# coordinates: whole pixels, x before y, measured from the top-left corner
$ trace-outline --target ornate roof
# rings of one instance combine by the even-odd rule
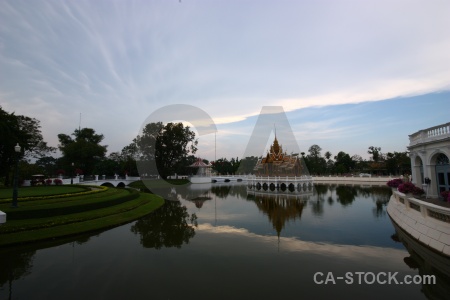
[[[259,160],[256,165],[254,169],[257,173],[261,172],[265,173],[267,172],[271,173],[272,172],[279,174],[285,174],[298,173],[301,168],[298,156],[288,155],[284,152],[282,147],[279,143],[276,136],[275,137],[274,141],[266,155],[266,156]],[[276,165],[276,169],[270,168],[272,170],[269,172],[268,168],[264,168],[269,164],[275,167]],[[297,171],[293,170],[297,167]]]

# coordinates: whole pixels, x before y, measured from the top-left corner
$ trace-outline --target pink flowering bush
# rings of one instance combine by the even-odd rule
[[[62,185],[62,180],[58,178],[56,179],[53,180],[53,181],[55,185]]]
[[[411,182],[407,182],[400,184],[398,187],[398,191],[405,194],[409,193],[413,193],[412,192],[415,187]]]
[[[425,194],[425,192],[422,188],[418,187],[414,187],[413,192],[412,190],[413,195],[420,196],[424,194]]]
[[[407,182],[400,184],[398,187],[398,191],[405,194],[411,194],[419,196],[424,194],[425,192],[422,188],[418,187],[416,187],[413,183],[409,182]]]
[[[387,185],[390,187],[394,188],[398,188],[399,185],[403,183],[403,180],[398,178],[394,179],[393,179],[387,182]]]
[[[444,202],[445,200],[449,202],[450,202],[450,191],[444,191],[439,194],[444,198]]]

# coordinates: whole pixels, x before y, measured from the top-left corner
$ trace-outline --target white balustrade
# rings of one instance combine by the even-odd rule
[[[445,123],[447,124],[444,124],[421,130],[409,136],[410,140],[410,146],[420,143],[423,143],[432,140],[447,138],[450,134],[450,123]]]

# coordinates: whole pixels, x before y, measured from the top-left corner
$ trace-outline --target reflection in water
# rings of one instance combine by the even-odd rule
[[[285,228],[285,224],[290,221],[300,220],[302,212],[308,203],[311,208],[311,212],[317,217],[322,217],[326,210],[325,205],[331,206],[336,202],[340,203],[344,209],[348,208],[358,197],[371,199],[376,203],[372,209],[373,217],[378,218],[386,216],[386,206],[389,201],[391,190],[386,187],[343,186],[323,184],[314,185],[313,193],[301,195],[281,192],[277,193],[267,193],[251,191],[247,193],[247,199],[253,201],[256,205],[268,218],[279,237],[281,232]],[[235,186],[229,185],[216,188],[216,193],[220,194],[226,197],[232,189],[239,196],[239,186]]]
[[[0,265],[1,269],[0,276],[0,286],[2,287],[7,285],[9,295],[8,299],[12,299],[13,291],[13,282],[31,273],[31,271],[33,264],[33,258],[35,254],[35,251],[22,252],[18,252],[13,250],[8,250],[10,251],[1,252],[0,259]],[[1,287],[0,291],[4,290]]]
[[[302,214],[303,209],[306,204],[304,200],[299,199],[291,198],[287,195],[265,194],[261,194],[257,195],[249,194],[247,199],[254,201],[259,210],[263,212],[266,216],[267,215],[277,233],[279,238],[281,230],[285,227],[285,223],[292,220],[300,219]]]
[[[389,237],[392,233],[392,225],[385,213],[385,205],[391,193],[388,188],[329,185],[317,185],[311,195],[247,194],[246,185],[233,185],[213,184],[208,190],[199,185],[193,188],[177,188],[164,191],[173,201],[168,201],[158,210],[134,222],[105,232],[85,235],[75,241],[69,239],[8,249],[0,249],[0,299],[88,299],[119,299],[126,298],[153,299],[179,299],[183,298],[210,299],[212,294],[222,299],[285,299],[298,298],[300,289],[303,297],[321,299],[332,296],[336,298],[355,297],[363,299],[385,297],[415,299],[425,295],[431,299],[448,297],[450,274],[450,261],[431,252],[397,229],[396,239],[404,244],[408,251],[404,250],[402,244],[393,242]],[[314,284],[313,277],[317,271],[332,272],[338,276],[350,272],[397,272],[401,275],[432,274],[437,276],[437,285],[347,285],[342,282],[328,286]],[[213,202],[206,202],[200,211],[189,200],[195,194],[199,201],[208,198],[217,199]],[[220,218],[218,224],[213,224],[216,210]],[[76,260],[72,251],[78,242]],[[273,290],[260,287],[277,286]],[[153,286],[149,292],[149,281]],[[200,277],[203,283],[198,285]]]
[[[232,185],[230,185],[214,184],[211,189],[211,191],[215,196],[216,194],[217,198],[224,199],[228,196],[232,188]]]
[[[449,299],[450,283],[450,258],[438,254],[429,248],[422,245],[418,241],[411,237],[394,222],[392,220],[396,233],[392,237],[395,241],[402,242],[411,256],[404,258],[404,262],[412,269],[419,269],[419,275],[434,275],[436,278],[436,284],[422,284],[421,292],[425,294],[430,299]]]
[[[187,200],[194,203],[197,208],[202,208],[204,203],[207,201],[212,200],[212,198],[208,196],[199,196],[201,197],[196,197],[198,198]]]
[[[195,231],[194,227],[197,226],[197,217],[195,213],[189,214],[186,207],[181,205],[181,203],[176,201],[165,201],[165,204],[157,210],[146,216],[138,220],[131,228],[132,232],[140,235],[140,243],[146,248],[153,248],[160,249],[163,247],[172,247],[181,248],[183,243],[188,244],[190,239],[195,236]]]
[[[64,238],[53,241],[44,242],[33,244],[23,247],[15,247],[0,249],[0,296],[4,290],[8,290],[8,299],[14,299],[13,295],[14,287],[13,282],[18,280],[32,273],[34,258],[38,249],[39,250],[54,247],[67,243],[70,240],[73,248],[75,244],[80,245],[87,243],[90,239],[90,235],[81,235],[74,238]]]
[[[336,188],[337,202],[338,202],[345,206],[352,204],[355,199],[356,195],[357,196],[357,189],[351,186],[339,186]]]
[[[218,198],[225,199],[229,196],[231,196],[235,197],[239,199],[246,199],[247,197],[247,191],[245,185],[241,183],[234,184],[230,184],[214,183],[211,189],[211,192],[217,196]]]

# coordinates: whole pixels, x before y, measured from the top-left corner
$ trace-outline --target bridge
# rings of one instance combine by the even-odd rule
[[[255,176],[247,179],[247,191],[268,192],[280,192],[278,191],[287,192],[285,191],[294,192],[304,192],[311,191],[314,183],[312,176],[296,176],[292,177],[286,176],[279,176],[269,177],[271,176],[263,177]]]
[[[106,176],[102,176],[99,178],[100,176],[96,175],[95,176],[94,180],[84,180],[79,176],[72,178],[74,179],[69,178],[63,179],[62,178],[63,184],[69,184],[74,183],[72,184],[91,185],[103,186],[106,185],[111,185],[115,187],[124,187],[128,185],[133,182],[141,180],[140,179],[140,177],[137,177],[125,176],[125,178],[121,178],[117,175],[116,175],[112,178],[107,178]]]
[[[255,176],[251,175],[215,175],[211,176],[211,181],[214,182],[231,182],[235,181],[238,182],[245,181],[249,178],[253,178]]]

